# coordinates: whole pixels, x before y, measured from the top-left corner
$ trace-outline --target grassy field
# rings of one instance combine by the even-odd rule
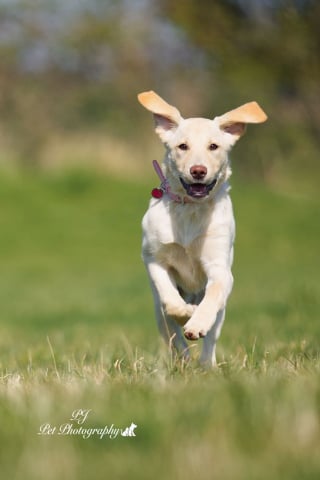
[[[54,176],[2,174],[0,180],[0,302],[1,306],[0,337],[0,461],[2,478],[15,480],[98,479],[224,479],[237,480],[260,479],[320,479],[320,296],[318,247],[320,232],[318,199],[300,191],[295,198],[270,191],[261,186],[245,184],[234,178],[232,191],[237,223],[237,235],[234,266],[235,286],[229,303],[226,322],[217,350],[219,367],[216,371],[204,371],[197,365],[198,345],[192,344],[193,361],[187,365],[164,350],[156,332],[150,291],[140,256],[140,220],[148,202],[152,181],[129,183],[82,172]],[[91,410],[82,424],[73,423],[74,429],[86,429],[87,439],[78,433],[59,435],[60,426],[68,422],[77,409]],[[136,423],[136,437],[100,437],[103,426],[122,429]]]

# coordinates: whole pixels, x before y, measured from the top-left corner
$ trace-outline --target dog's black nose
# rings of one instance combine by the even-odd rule
[[[207,173],[207,169],[205,166],[201,165],[195,165],[190,168],[190,173],[195,180],[201,180],[205,177]]]

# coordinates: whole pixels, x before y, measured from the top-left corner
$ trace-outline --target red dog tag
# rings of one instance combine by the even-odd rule
[[[158,188],[154,188],[151,193],[152,197],[158,199],[162,198],[163,194],[163,190]]]

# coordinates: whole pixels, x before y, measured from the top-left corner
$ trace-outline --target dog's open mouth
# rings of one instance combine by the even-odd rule
[[[214,188],[217,182],[217,178],[214,179],[210,184],[198,183],[190,183],[192,184],[186,183],[180,176],[180,180],[188,195],[195,198],[202,198],[208,195],[209,195],[210,191]]]

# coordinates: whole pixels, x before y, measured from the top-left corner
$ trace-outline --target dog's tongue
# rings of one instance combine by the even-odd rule
[[[205,184],[197,183],[193,183],[195,184],[190,184],[188,187],[188,194],[195,197],[202,197],[206,195],[207,195],[207,187]]]

